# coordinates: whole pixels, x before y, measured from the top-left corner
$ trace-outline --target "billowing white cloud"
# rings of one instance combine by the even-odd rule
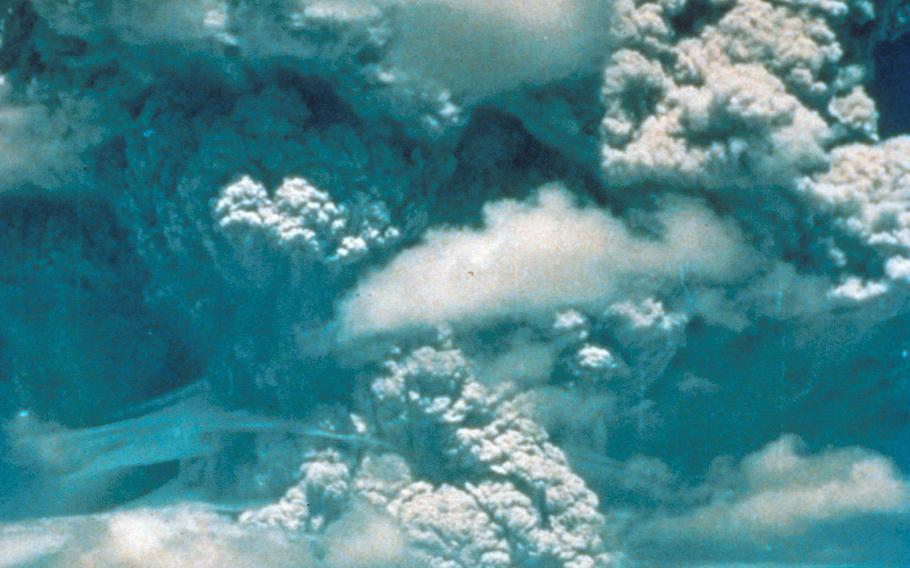
[[[0,525],[0,568],[39,566],[50,568],[88,568],[105,567],[162,568],[178,566],[189,568],[218,568],[230,566],[239,568],[321,566],[327,568],[355,567],[408,566],[406,544],[393,520],[369,509],[355,509],[346,515],[317,543],[315,538],[299,538],[281,529],[241,524],[198,503],[163,508],[129,509],[113,513],[60,518]]]
[[[140,568],[155,568],[169,566],[183,566],[189,568],[212,568],[224,566],[253,567],[266,565],[274,567],[298,566],[310,557],[305,541],[294,542],[277,531],[253,531],[246,527],[241,527],[205,508],[188,505],[166,509],[140,509],[95,516],[71,517],[0,526],[0,558],[14,560],[10,563],[0,560],[0,566],[46,566],[54,568],[85,568],[103,566],[126,566]]]
[[[890,460],[882,455],[859,448],[829,450],[813,455],[804,455],[798,437],[786,435],[757,452],[746,456],[737,468],[713,481],[711,502],[684,515],[662,518],[645,525],[637,533],[643,541],[664,544],[684,542],[707,543],[733,543],[798,536],[820,525],[862,515],[904,513],[910,510],[910,487]]]
[[[635,234],[623,221],[598,208],[577,206],[568,193],[557,186],[547,186],[528,202],[505,200],[485,206],[483,229],[441,229],[428,232],[422,243],[400,254],[387,267],[366,277],[339,307],[343,333],[351,336],[412,326],[496,319],[513,316],[532,316],[569,304],[603,305],[618,295],[651,289],[678,278],[682,270],[691,281],[726,279],[741,273],[749,258],[735,230],[696,202],[679,201],[655,215],[663,229],[658,239]]]

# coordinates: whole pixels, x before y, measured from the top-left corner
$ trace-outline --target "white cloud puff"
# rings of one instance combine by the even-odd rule
[[[603,305],[620,293],[653,288],[685,271],[687,279],[725,279],[738,273],[745,261],[736,231],[695,202],[680,201],[656,214],[664,229],[659,239],[636,235],[623,221],[597,208],[576,206],[567,192],[557,186],[547,186],[528,202],[505,200],[485,206],[483,229],[438,229],[429,232],[422,243],[400,254],[385,268],[367,277],[340,306],[342,333],[349,336],[386,331],[404,327],[484,320],[513,316],[533,316],[569,304]]]
[[[907,196],[910,180],[910,136],[900,136],[875,144],[852,144],[839,147],[831,152],[831,168],[821,175],[801,181],[802,189],[818,208],[832,214],[839,225],[885,257],[885,272],[893,280],[906,280],[905,261],[910,252],[910,219]]]
[[[663,518],[644,526],[638,534],[646,541],[666,543],[679,542],[711,543],[748,542],[758,539],[786,538],[805,533],[820,524],[844,520],[861,515],[906,512],[910,506],[910,488],[889,459],[876,453],[858,448],[830,450],[814,455],[803,455],[798,437],[786,435],[757,452],[744,458],[737,469],[715,481],[714,496],[710,503],[682,516]]]
[[[163,508],[133,509],[106,514],[67,517],[4,525],[0,524],[0,568],[35,566],[50,568],[126,567],[133,568],[218,568],[226,566],[241,568],[320,566],[327,568],[353,567],[410,566],[407,547],[394,522],[388,517],[364,508],[355,509],[343,517],[322,538],[294,535],[282,529],[238,523],[202,505],[186,504]]]
[[[103,515],[62,518],[0,527],[0,558],[14,558],[12,563],[0,562],[0,566],[36,566],[78,568],[100,566],[119,566],[141,568],[163,568],[169,566],[180,566],[188,568],[211,568],[223,566],[250,567],[267,566],[276,568],[298,566],[309,558],[305,541],[293,542],[276,531],[255,530],[238,525],[204,508],[188,505],[167,509],[140,509]]]

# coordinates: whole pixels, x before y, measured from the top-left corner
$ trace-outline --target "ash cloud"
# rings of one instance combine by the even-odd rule
[[[281,0],[104,1],[12,0],[0,6],[0,467],[0,566],[564,566],[889,564],[907,557],[910,408],[908,313],[908,138],[875,101],[875,45],[904,45],[910,12],[894,0],[532,0]]]

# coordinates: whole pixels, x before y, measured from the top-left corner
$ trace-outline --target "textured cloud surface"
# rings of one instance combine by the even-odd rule
[[[743,273],[743,264],[749,263],[748,252],[738,241],[738,233],[697,203],[683,202],[655,216],[660,229],[657,235],[635,235],[618,219],[593,207],[575,207],[568,192],[553,187],[542,190],[531,203],[495,202],[485,206],[483,229],[435,230],[428,232],[421,244],[400,254],[388,266],[366,278],[340,308],[343,328],[350,334],[386,331],[401,327],[548,313],[568,305],[601,306],[630,293],[641,293],[676,279],[684,268],[694,279],[725,280]]]
[[[720,494],[713,503],[693,511],[684,517],[657,522],[653,529],[664,538],[709,542],[713,540],[740,539],[748,540],[769,535],[790,536],[801,534],[816,523],[834,521],[847,517],[879,512],[904,513],[910,504],[907,484],[899,478],[892,463],[886,458],[858,450],[835,450],[816,456],[800,456],[796,450],[797,440],[791,436],[785,436],[744,459],[734,477],[741,477],[732,485],[737,488],[734,494]],[[727,484],[731,480],[721,479],[719,485]]]
[[[6,0],[0,14],[0,567],[407,567],[453,568],[905,565],[910,555],[910,137],[892,101],[910,98],[910,81],[888,68],[909,58],[910,8],[897,0]]]

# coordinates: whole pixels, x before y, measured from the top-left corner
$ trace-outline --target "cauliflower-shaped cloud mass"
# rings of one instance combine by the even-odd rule
[[[247,176],[223,189],[215,207],[215,213],[219,226],[226,231],[237,231],[245,234],[251,231],[261,232],[279,246],[326,262],[354,260],[366,254],[370,244],[382,246],[397,239],[399,232],[393,227],[384,227],[388,217],[381,203],[365,210],[372,213],[378,228],[365,219],[361,228],[351,231],[346,207],[335,204],[327,193],[319,190],[304,179],[294,178],[286,180],[275,192],[274,198],[270,198],[265,188]]]
[[[904,565],[910,556],[910,303],[910,133],[881,95],[910,97],[910,83],[889,68],[908,57],[910,9],[904,0],[7,0],[0,10],[0,567],[417,567],[446,568]]]

